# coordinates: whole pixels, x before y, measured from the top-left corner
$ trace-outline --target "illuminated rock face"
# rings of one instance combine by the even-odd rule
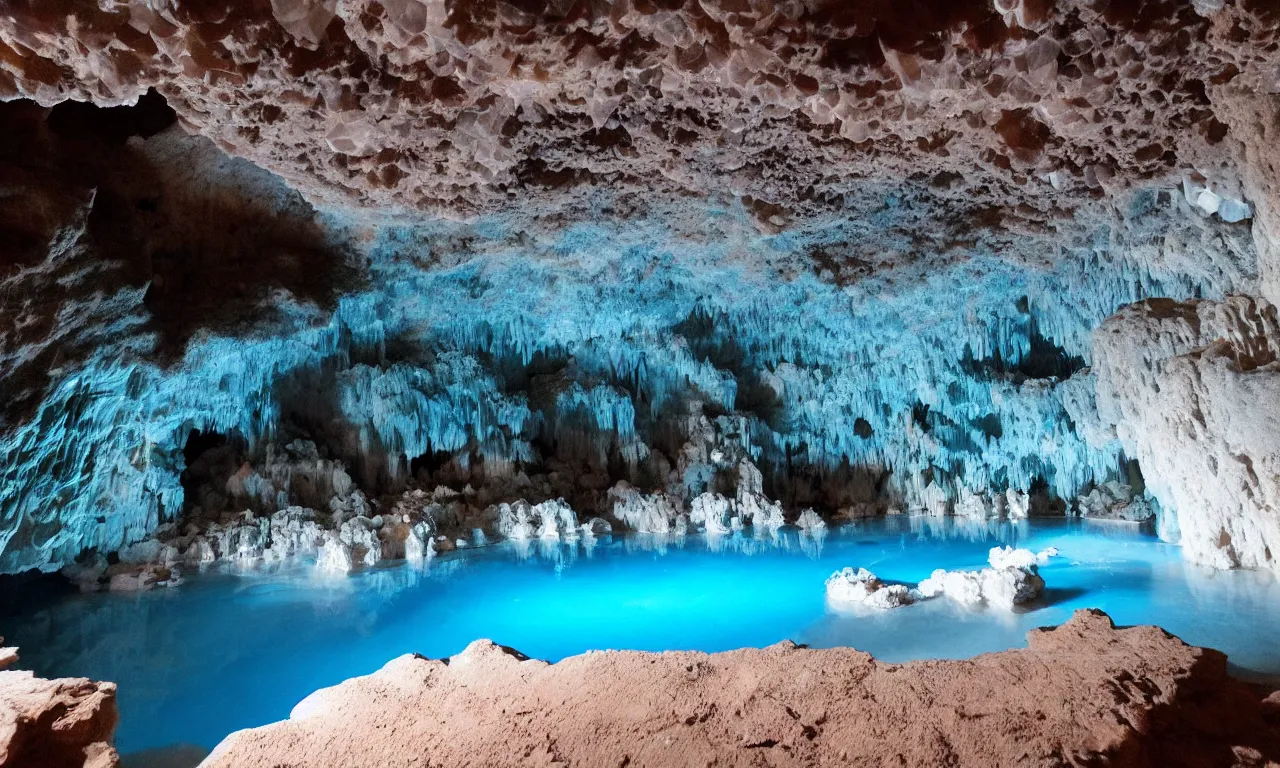
[[[211,519],[241,511],[234,493],[214,506],[182,477],[210,436],[228,439],[270,496],[246,505],[265,515],[296,505],[325,511],[325,495],[269,478],[269,455],[301,437],[317,444],[329,478],[337,466],[378,513],[407,488],[471,487],[470,507],[564,499],[582,521],[598,515],[632,527],[686,527],[696,499],[699,519],[725,528],[732,517],[708,512],[718,495],[776,523],[775,500],[792,521],[805,506],[847,518],[893,511],[983,516],[1158,507],[1163,532],[1216,565],[1267,566],[1274,535],[1237,531],[1232,521],[1268,519],[1267,479],[1207,495],[1186,490],[1177,411],[1135,366],[1215,347],[1212,323],[1153,353],[1128,304],[1154,298],[1227,309],[1237,294],[1280,300],[1275,23],[1261,4],[911,3],[565,3],[271,2],[18,2],[0,22],[0,94],[54,104],[69,99],[142,104],[122,111],[7,104],[0,228],[6,239],[0,370],[7,398],[0,444],[0,572],[58,568],[88,551],[114,552],[199,509]],[[1268,442],[1237,448],[1234,384],[1207,392],[1226,415],[1197,433],[1220,459],[1246,454],[1256,469],[1275,458]],[[1250,368],[1250,382],[1269,381],[1269,363]],[[1260,320],[1249,333],[1274,341],[1274,329]]]
[[[1264,300],[1234,297],[1225,302],[1189,302],[1149,301],[1124,308],[1097,331],[1094,342],[1098,371],[1098,403],[1101,416],[1113,425],[1126,450],[1139,459],[1154,494],[1177,512],[1187,556],[1216,567],[1280,568],[1280,396],[1280,336],[1275,307]]]

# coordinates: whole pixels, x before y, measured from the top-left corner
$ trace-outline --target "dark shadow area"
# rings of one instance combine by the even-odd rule
[[[690,354],[695,360],[708,362],[716,368],[729,372],[737,383],[734,410],[755,415],[775,432],[786,432],[789,428],[781,397],[758,373],[763,363],[760,359],[759,350],[743,346],[724,329],[728,324],[728,317],[712,315],[699,306],[686,318],[671,328],[672,333],[683,337],[689,345]]]
[[[31,606],[52,605],[59,599],[79,592],[72,584],[55,573],[42,573],[38,571],[30,571],[13,575],[0,575],[0,617],[19,615],[27,612]],[[0,624],[0,637],[4,636],[3,626]]]
[[[1087,594],[1088,590],[1081,588],[1064,588],[1046,587],[1038,599],[1017,608],[1018,613],[1027,613],[1046,608],[1067,603]]]
[[[1016,384],[1029,380],[1066,379],[1086,367],[1083,358],[1068,354],[1065,349],[1052,342],[1041,334],[1033,319],[1029,324],[1029,352],[1018,360],[1005,360],[998,350],[989,358],[976,359],[970,347],[966,346],[961,362],[962,370],[980,380],[1007,379]]]
[[[0,105],[0,226],[0,360],[8,360],[0,370],[7,396],[2,415],[9,425],[29,418],[52,377],[105,346],[119,345],[122,357],[148,349],[147,332],[159,338],[148,357],[163,365],[181,358],[188,340],[201,329],[235,337],[278,325],[292,300],[330,312],[341,294],[362,285],[358,271],[349,267],[344,245],[333,242],[307,203],[277,178],[245,161],[229,159],[208,140],[171,129],[175,116],[160,96],[151,91],[134,106],[105,108],[69,102],[48,110],[21,100]]]
[[[1111,751],[1117,759],[1107,764],[1166,766],[1230,766],[1246,764],[1269,764],[1280,759],[1280,715],[1272,706],[1263,703],[1260,689],[1228,677],[1227,656],[1207,648],[1195,661],[1175,689],[1162,691],[1147,715],[1143,728],[1128,728],[1126,739]],[[1123,671],[1117,677],[1113,692],[1119,704],[1134,698],[1151,700],[1150,682]],[[1239,756],[1255,752],[1260,760],[1243,763]]]
[[[209,749],[193,745],[174,745],[125,754],[121,756],[121,768],[196,768],[210,753]]]
[[[62,140],[102,142],[111,145],[122,145],[132,136],[147,138],[159,133],[176,122],[176,113],[153,88],[140,97],[136,105],[106,108],[85,102],[71,101],[62,102],[49,110],[47,120],[50,131]]]

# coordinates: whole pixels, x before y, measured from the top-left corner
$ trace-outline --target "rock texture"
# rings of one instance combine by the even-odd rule
[[[1103,324],[1094,337],[1099,414],[1142,465],[1154,496],[1176,512],[1186,553],[1190,558],[1212,566],[1280,569],[1280,361],[1280,336],[1275,307],[1265,300],[1236,296],[1224,302],[1190,302],[1150,301],[1129,306]]]
[[[1223,301],[1234,295],[1280,300],[1275,138],[1280,96],[1276,10],[1259,0],[1032,0],[841,3],[760,0],[535,2],[412,0],[14,0],[0,16],[0,95],[6,135],[0,193],[0,381],[6,394],[0,427],[0,573],[97,565],[154,536],[166,539],[143,568],[93,576],[127,586],[177,582],[162,546],[209,554],[321,551],[338,568],[425,545],[425,531],[374,542],[373,521],[411,493],[447,487],[476,508],[562,498],[581,520],[609,516],[635,530],[723,529],[795,519],[804,507],[838,520],[896,511],[981,518],[1069,512],[1135,520],[1154,512],[1169,539],[1192,496],[1171,490],[1180,470],[1133,408],[1118,422],[1090,334],[1123,306],[1148,299]],[[305,513],[279,520],[280,548],[243,529],[292,507],[330,515],[311,488],[272,475],[272,460],[300,438],[369,505],[317,539]],[[218,439],[234,446],[260,486],[207,505],[199,461]],[[1219,525],[1187,525],[1191,551],[1219,549]],[[1267,503],[1226,490],[1210,517],[1256,519],[1230,505]],[[1196,557],[1222,565],[1267,563],[1265,542],[1245,556]],[[741,493],[743,459],[758,473]]]
[[[119,765],[119,758],[111,743],[118,717],[115,700],[116,686],[112,683],[99,683],[84,679],[43,680],[23,671],[0,671],[0,765],[4,768],[114,768]]]
[[[375,674],[315,693],[297,706],[288,721],[228,736],[204,764],[210,767],[304,766],[517,765],[893,765],[916,766],[1109,765],[1128,766],[1269,765],[1280,759],[1280,739],[1275,710],[1260,707],[1260,696],[1227,675],[1224,655],[1188,646],[1154,627],[1114,629],[1106,614],[1081,611],[1062,627],[1029,633],[1029,648],[981,656],[971,660],[885,664],[852,649],[808,650],[789,644],[717,654],[595,652],[549,665],[481,640],[448,661],[402,656]]]
[[[1213,96],[1218,88],[1273,93],[1275,20],[1267,3],[920,2],[846,7],[840,3],[715,0],[711,2],[520,2],[417,0],[261,0],[251,3],[110,1],[102,4],[15,2],[0,29],[4,52],[0,94],[51,104],[70,98],[120,105],[156,86],[191,128],[297,184],[319,201],[469,214],[507,209],[512,200],[584,204],[603,185],[625,198],[699,196],[726,191],[742,200],[763,226],[779,230],[792,221],[843,208],[870,179],[908,178],[972,216],[1007,217],[1011,229],[1044,228],[1076,199],[1176,172],[1199,171],[1238,199],[1238,181],[1217,178],[1230,118],[1214,111]]]

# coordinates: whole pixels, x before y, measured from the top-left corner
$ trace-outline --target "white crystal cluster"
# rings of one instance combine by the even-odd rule
[[[847,567],[828,578],[826,582],[826,596],[829,605],[838,610],[866,608],[880,610],[902,607],[921,600],[944,597],[968,607],[989,607],[1008,610],[1031,601],[1040,596],[1046,585],[1037,570],[1058,553],[1055,547],[1036,552],[1004,546],[991,548],[988,560],[991,567],[979,570],[936,570],[914,588],[901,584],[886,584],[865,568],[854,569]]]

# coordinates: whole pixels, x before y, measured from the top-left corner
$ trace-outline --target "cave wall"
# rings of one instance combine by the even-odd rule
[[[1276,463],[1280,455],[1280,418],[1277,414],[1279,336],[1275,306],[1263,299],[1233,297],[1225,301],[1178,302],[1151,300],[1125,307],[1097,330],[1094,339],[1099,414],[1140,464],[1155,496],[1178,515],[1185,552],[1190,559],[1217,567],[1275,568],[1280,548],[1280,475]]]
[[[253,449],[300,434],[318,442],[374,496],[417,482],[420,468],[448,464],[468,479],[518,491],[520,474],[553,467],[590,481],[625,479],[654,488],[687,482],[671,473],[698,414],[723,418],[787,505],[871,503],[914,510],[974,493],[1038,490],[1066,503],[1103,481],[1129,479],[1125,460],[1136,457],[1171,538],[1180,534],[1194,558],[1222,566],[1271,564],[1274,443],[1243,438],[1241,393],[1267,387],[1270,360],[1221,348],[1272,349],[1276,276],[1276,18],[1264,2],[785,3],[717,2],[103,2],[20,0],[0,20],[0,95],[10,129],[0,224],[6,246],[0,372],[5,389],[0,572],[58,568],[86,550],[114,551],[182,514],[186,442],[193,433],[231,436]],[[66,100],[123,105],[162,97],[170,122],[106,125]],[[1222,491],[1196,488],[1209,455],[1225,475]],[[1166,329],[1166,305],[1187,325]]]
[[[355,478],[372,496],[411,484],[415,460],[442,454],[482,463],[493,484],[554,459],[573,472],[663,486],[690,431],[689,410],[740,417],[747,451],[770,476],[770,490],[790,504],[876,501],[922,510],[931,485],[954,501],[963,492],[1030,490],[1039,483],[1068,501],[1100,481],[1124,478],[1123,458],[1138,451],[1085,419],[1093,412],[1092,329],[1127,303],[1151,296],[1220,298],[1256,288],[1249,223],[1226,223],[1191,206],[1179,189],[1140,189],[1119,205],[1096,201],[1097,230],[1042,260],[977,244],[936,254],[889,249],[879,233],[899,231],[895,221],[926,217],[932,202],[886,187],[883,211],[872,221],[834,219],[805,231],[762,235],[745,208],[705,207],[703,232],[695,239],[661,219],[607,217],[551,232],[530,228],[518,217],[489,217],[477,222],[370,223],[362,213],[316,213],[281,181],[175,128],[128,140],[127,183],[104,169],[99,197],[69,215],[47,259],[65,271],[61,313],[74,316],[117,287],[108,318],[89,318],[114,333],[92,339],[87,356],[50,380],[32,415],[15,415],[7,439],[4,570],[59,567],[86,549],[113,551],[181,514],[183,450],[192,432],[233,435],[254,446],[303,433],[352,466]],[[105,238],[83,224],[109,199],[108,214],[139,210],[151,222],[121,225],[148,237],[132,245],[140,265],[118,264]],[[869,472],[879,487],[841,489],[843,467]],[[14,357],[65,339],[13,340]],[[328,261],[339,262],[322,281],[301,279]],[[138,162],[156,169],[154,181],[138,183]],[[129,286],[130,269],[139,270],[146,288]]]

